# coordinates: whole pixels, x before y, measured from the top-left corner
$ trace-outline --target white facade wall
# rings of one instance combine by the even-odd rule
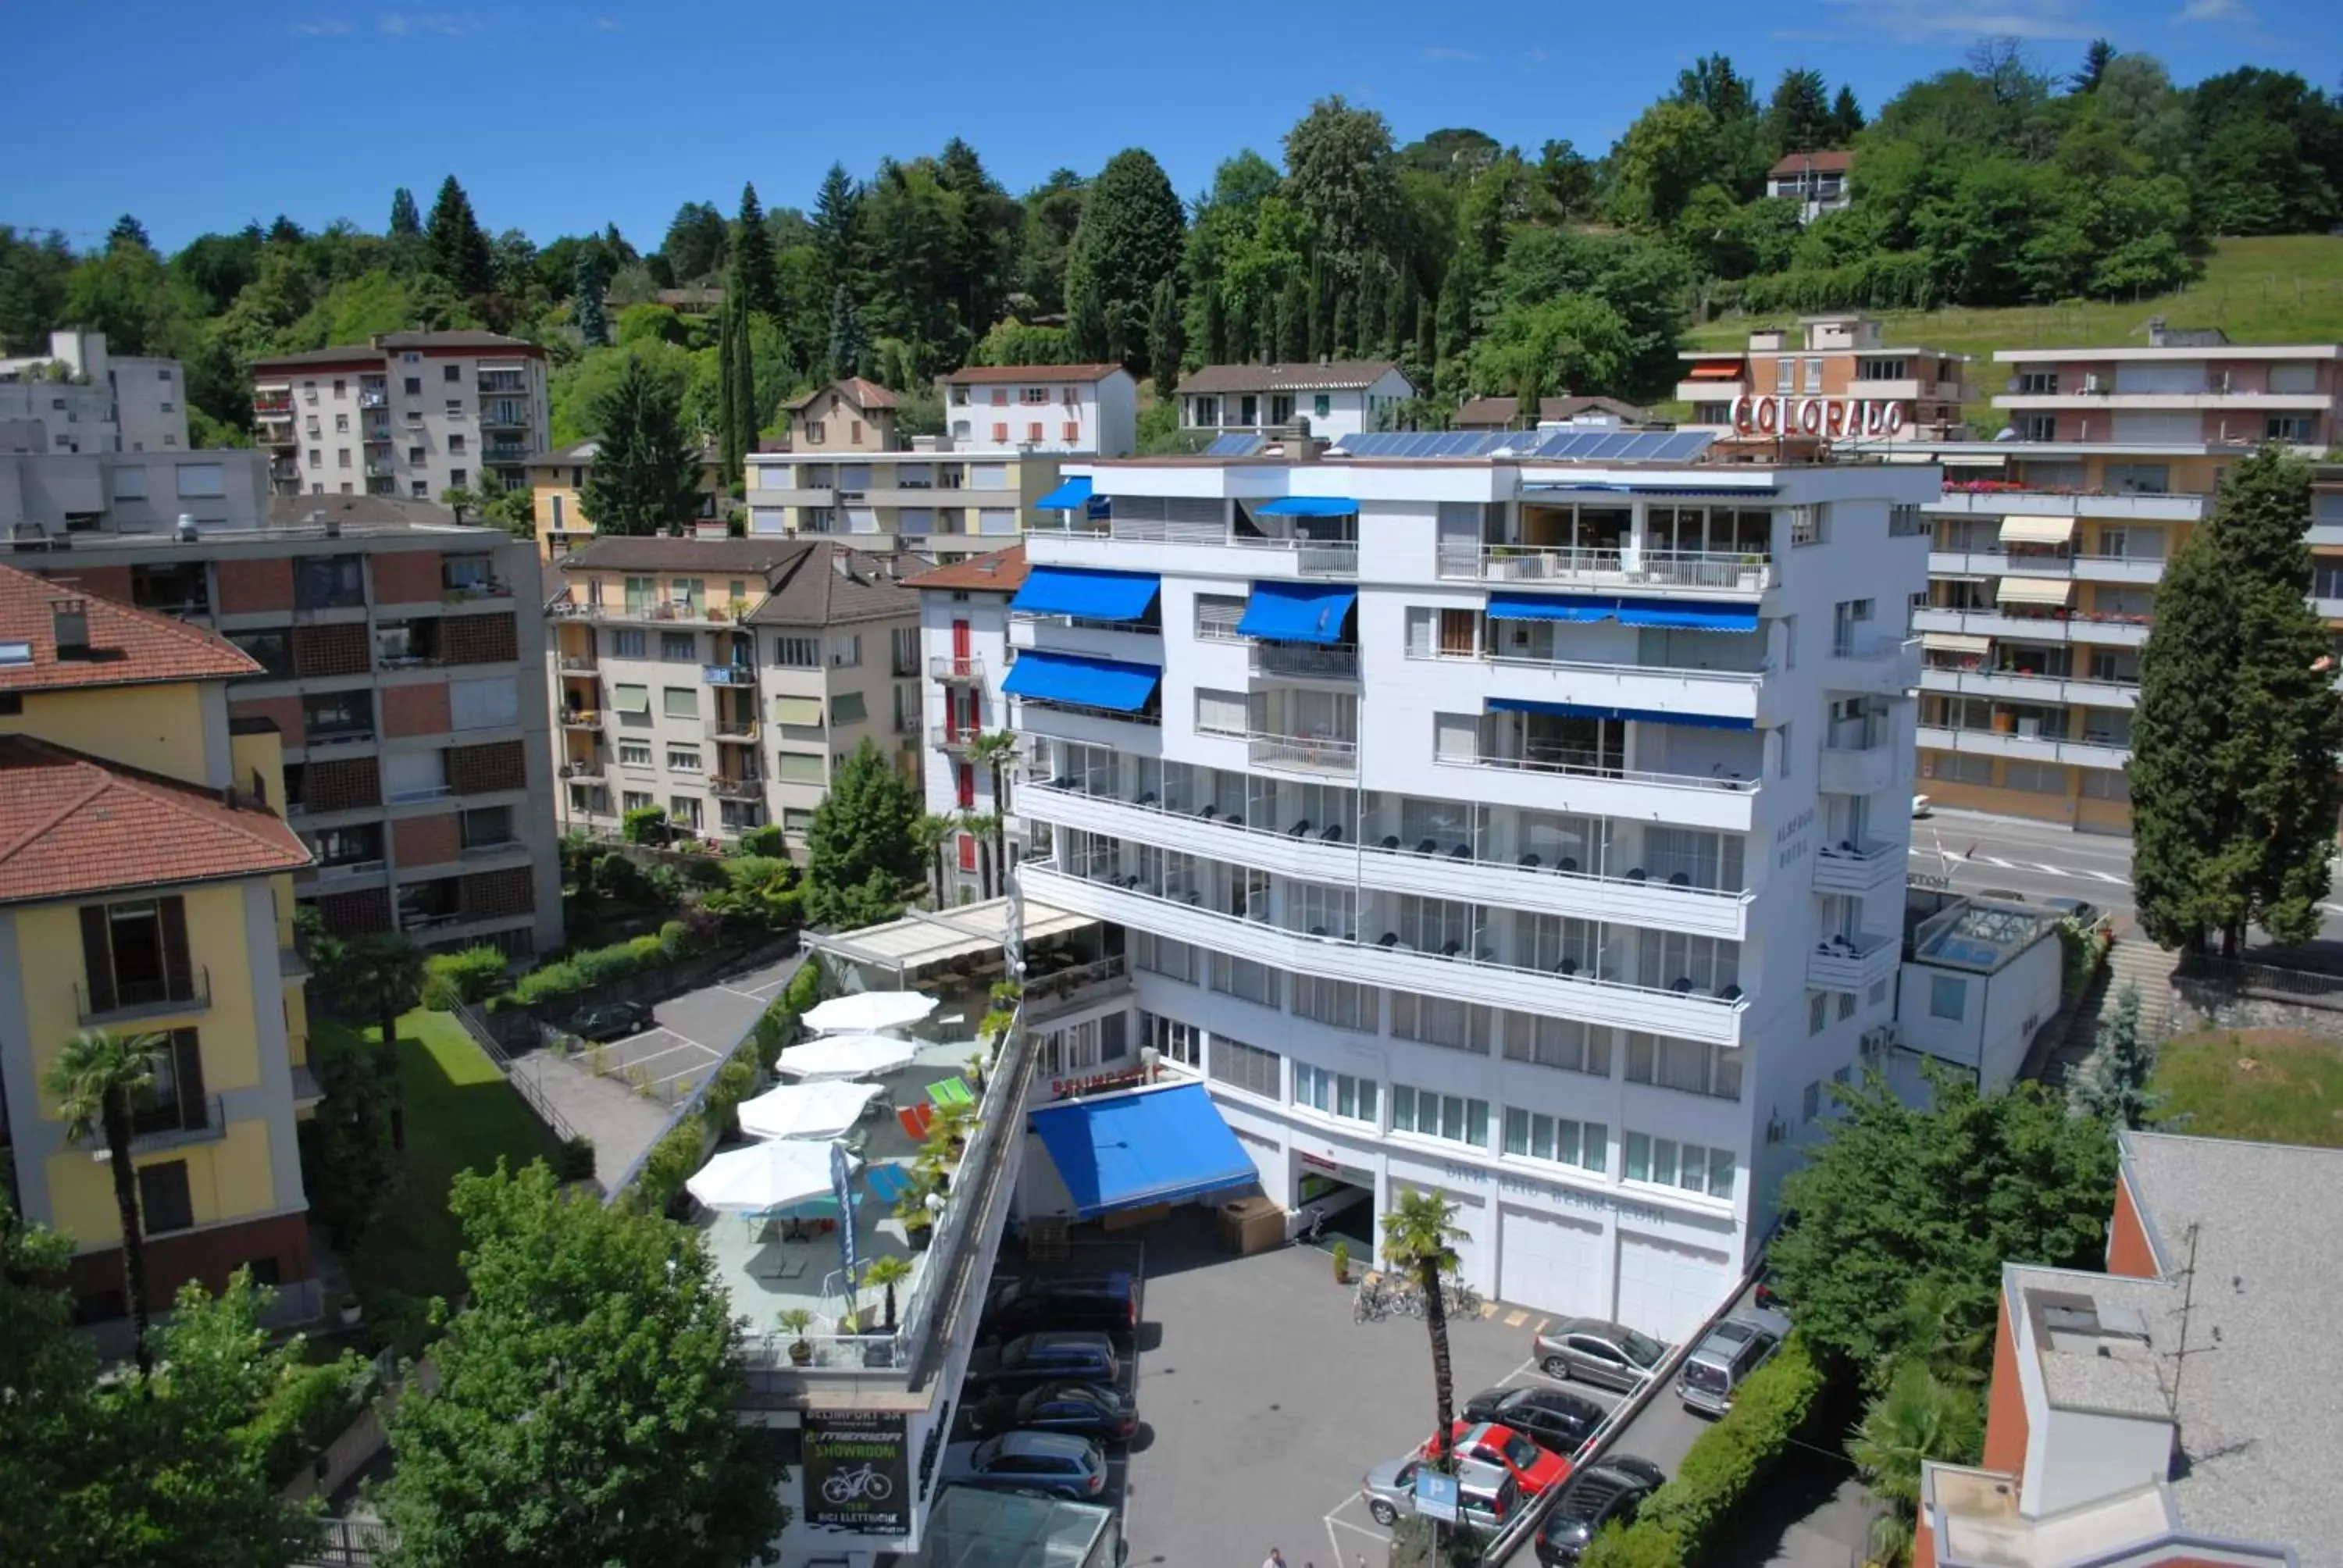
[[[112,356],[105,334],[78,327],[53,331],[46,354],[0,359],[0,421],[35,420],[44,427],[50,453],[92,455],[103,453],[186,450],[189,444],[183,369],[174,358]],[[64,365],[70,379],[49,379],[47,367]]]
[[[1001,811],[989,767],[972,766],[966,805],[959,787],[965,755],[940,743],[942,736],[957,728],[954,712],[964,719],[971,711],[984,732],[1003,728],[1008,719],[1000,688],[1009,659],[1008,606],[1011,594],[923,588],[920,595],[921,684],[920,740],[923,796],[929,813],[948,817],[967,813],[986,817]],[[980,865],[973,864],[956,838],[947,847],[948,902],[956,902],[963,890],[971,900],[981,896]],[[1008,825],[1012,838],[1022,826],[1013,816]]]
[[[1089,740],[1120,758],[1119,799],[1029,783],[1018,801],[1033,834],[1097,833],[1135,861],[1142,846],[1267,874],[1267,920],[1090,880],[1036,841],[1020,879],[1025,895],[1142,931],[1281,969],[1281,1009],[1152,972],[1136,974],[1139,1008],[1204,1031],[1209,1062],[1222,1037],[1279,1053],[1275,1094],[1212,1080],[1212,1092],[1259,1164],[1266,1191],[1291,1208],[1303,1173],[1337,1168],[1374,1191],[1378,1212],[1398,1187],[1435,1183],[1459,1202],[1465,1277],[1484,1292],[1540,1310],[1606,1312],[1665,1336],[1685,1332],[1725,1296],[1771,1220],[1805,1086],[1855,1069],[1861,1032],[1891,1018],[1912,767],[1913,706],[1899,678],[1906,602],[1926,579],[1926,538],[1888,531],[1891,503],[1912,507],[1936,495],[1936,473],[1866,468],[1605,470],[1357,462],[1292,467],[1102,465],[1091,477],[1106,497],[1320,495],[1359,501],[1356,627],[1360,669],[1355,774],[1303,773],[1253,762],[1247,740],[1197,729],[1197,692],[1260,689],[1247,642],[1196,637],[1198,594],[1244,597],[1257,580],[1293,578],[1291,552],[1035,533],[1027,542],[1031,562],[1161,572],[1160,635],[1017,618],[1010,642],[1161,666],[1160,727],[1022,703],[1012,713],[1047,780],[1059,764],[1044,736]],[[1758,602],[1770,668],[1735,678],[1635,662],[1624,628],[1571,626],[1567,667],[1408,655],[1411,608],[1479,609],[1492,585],[1441,577],[1436,566],[1442,502],[1499,502],[1501,527],[1513,528],[1522,485],[1760,486],[1735,505],[1773,508],[1773,582]],[[1604,817],[1622,846],[1659,826],[1739,835],[1743,872],[1737,896],[1516,865],[1517,842],[1492,839],[1476,860],[1387,852],[1355,829],[1332,844],[1280,819],[1239,829],[1137,803],[1139,759],[1222,769],[1258,782],[1322,783],[1433,802]],[[1625,779],[1496,768],[1435,755],[1434,714],[1474,714],[1503,698],[1751,718],[1754,730],[1633,723],[1626,732]],[[1605,963],[1658,933],[1738,941],[1737,999],[1565,977],[1516,950],[1521,912],[1606,922]],[[1403,1039],[1394,1032],[1393,990],[1613,1030],[1608,1072],[1597,1075]],[[1358,943],[1312,936],[1301,882],[1351,891],[1383,922],[1412,896],[1482,905],[1489,961],[1381,948],[1363,910]],[[1706,1043],[1740,1065],[1739,1094],[1727,1098],[1628,1081],[1628,1030]],[[1720,1195],[1626,1175],[1628,1133],[1730,1158],[1730,1191]],[[1506,1110],[1604,1128],[1599,1169],[1504,1151]],[[1855,895],[1817,890],[1815,850],[1847,835],[1855,790],[1868,806],[1864,839],[1894,871]],[[1487,1127],[1478,1145],[1393,1128],[1393,1087],[1401,1086],[1482,1105]],[[1373,985],[1383,992],[1373,1030],[1342,1030],[1293,1011],[1296,976]],[[1344,1119],[1294,1101],[1303,1068],[1376,1083],[1375,1119]],[[1877,710],[1875,744],[1856,756],[1823,757],[1832,701],[1865,700]],[[1862,659],[1833,657],[1834,610],[1856,589],[1875,605]],[[1828,504],[1822,539],[1793,547],[1790,508]],[[1860,960],[1816,950],[1839,930],[1871,936]],[[1646,587],[1635,597],[1717,602]]]
[[[944,387],[946,430],[955,444],[1026,447],[1043,453],[1118,457],[1132,452],[1136,444],[1136,386],[1127,372],[1118,370],[1097,381],[1051,381],[1044,367],[1027,383],[948,384]]]
[[[2055,934],[2046,934],[1992,973],[1915,960],[1901,965],[1898,1033],[1904,1050],[1976,1072],[1981,1091],[1991,1093],[2015,1081],[2036,1031],[2057,1011],[2063,967],[2061,946]],[[1939,1009],[1957,1006],[1959,1019],[1944,1017]]]
[[[1182,428],[1197,432],[1262,430],[1295,417],[1309,419],[1312,436],[1331,440],[1379,429],[1385,413],[1413,396],[1413,387],[1396,368],[1386,371],[1367,387],[1278,389],[1274,391],[1188,394],[1181,396]],[[1243,417],[1248,402],[1255,417],[1248,421]],[[1291,413],[1282,412],[1290,402]]]

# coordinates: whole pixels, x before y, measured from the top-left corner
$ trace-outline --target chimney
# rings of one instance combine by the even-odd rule
[[[2150,317],[2147,325],[2150,346],[2157,348],[2167,347],[2167,319],[2160,316]]]
[[[386,346],[385,342],[386,335],[378,332],[370,335],[368,341],[371,347],[378,351],[384,349]]]
[[[91,654],[85,598],[75,598],[51,600],[56,655],[60,658],[85,658]]]

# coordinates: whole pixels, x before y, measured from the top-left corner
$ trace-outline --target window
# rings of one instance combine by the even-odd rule
[[[773,663],[776,668],[819,668],[821,663],[820,644],[819,638],[784,635],[775,638]]]
[[[1824,360],[1819,357],[1808,357],[1804,362],[1803,393],[1809,396],[1817,395],[1824,391]]]
[[[638,659],[645,658],[647,650],[647,633],[639,629],[620,629],[611,633],[613,643],[611,651],[614,658]]]
[[[143,500],[147,499],[146,471],[143,467],[123,467],[114,470],[112,477],[112,495],[115,501]]]
[[[620,714],[648,714],[650,710],[648,686],[636,684],[618,683],[612,687],[614,709]]]
[[[782,811],[782,824],[785,833],[802,838],[809,831],[814,814],[810,809],[789,808]]]
[[[1248,699],[1246,693],[1200,689],[1196,692],[1195,729],[1201,734],[1242,737],[1248,733]]]
[[[2056,414],[2019,414],[2014,421],[2016,440],[2032,442],[2049,442],[2057,439],[2057,422]]]
[[[1795,391],[1796,360],[1785,356],[1776,359],[1776,393],[1792,393]]]
[[[1392,1131],[1485,1149],[1489,1141],[1489,1104],[1484,1101],[1443,1094],[1406,1085],[1394,1085],[1392,1091]]]
[[[1319,393],[1313,396],[1313,413],[1316,417],[1322,418],[1330,416],[1332,400],[1330,394]]]
[[[1282,1095],[1280,1055],[1218,1034],[1211,1041],[1207,1074],[1215,1081],[1265,1098],[1279,1099]]]
[[[1522,1013],[1506,1013],[1503,1050],[1506,1059],[1568,1071],[1607,1077],[1610,1070],[1611,1030],[1575,1020]]]
[[[2005,788],[2030,792],[2062,795],[2066,789],[2066,769],[2063,765],[2020,759],[2008,759],[2004,762],[2003,781]]]
[[[1243,596],[1208,594],[1197,594],[1195,601],[1195,636],[1199,640],[1223,641],[1242,641],[1235,628],[1243,613],[1245,602]]]
[[[447,439],[447,449],[450,455],[463,455],[466,450],[466,437],[460,433],[451,433]]]
[[[1213,990],[1272,1008],[1280,1006],[1282,971],[1268,965],[1217,951],[1211,954],[1208,983]]]
[[[313,744],[338,739],[367,739],[374,735],[372,693],[363,690],[303,697],[304,737]]]
[[[344,447],[337,450],[337,467],[347,469],[353,467],[352,454],[348,448]]]
[[[669,688],[662,689],[662,713],[669,719],[696,719],[699,715],[699,689],[695,688]]]
[[[1793,547],[1808,546],[1826,541],[1828,536],[1827,522],[1828,503],[1815,503],[1789,507],[1790,542]]]
[[[1503,1153],[1513,1156],[1549,1161],[1603,1173],[1607,1172],[1607,1129],[1602,1124],[1583,1122],[1509,1107],[1504,1112]]]
[[[660,658],[666,662],[697,663],[699,659],[698,634],[689,632],[663,631],[660,635]]]
[[[175,470],[176,495],[180,499],[223,498],[226,493],[224,465],[212,463],[179,465]],[[318,467],[317,452],[312,449],[310,467]]]
[[[1740,1099],[1743,1066],[1736,1048],[1632,1031],[1626,1035],[1626,1081],[1727,1100]]]
[[[459,823],[462,847],[467,849],[482,849],[512,843],[516,838],[511,824],[511,808],[504,806],[470,809],[461,813]]]
[[[407,452],[407,460],[410,464],[420,465],[427,461],[427,449],[420,446],[409,446]]]
[[[1373,1080],[1364,1080],[1298,1062],[1293,1069],[1293,1104],[1345,1119],[1372,1124],[1376,1123],[1380,1085]]]
[[[443,367],[443,382],[449,384],[459,384],[461,379],[461,367],[452,363]]]
[[[1823,1033],[1829,1024],[1829,1000],[1827,992],[1809,991],[1808,996],[1808,1021],[1810,1037]]]
[[[1434,713],[1434,759],[1444,762],[1471,764],[1477,760],[1478,744],[1478,718],[1469,714]]]
[[[1932,1018],[1958,1021],[1964,1020],[1966,1001],[1966,981],[1962,977],[1938,974],[1930,976],[1929,1010]]]
[[[1821,1088],[1819,1081],[1812,1081],[1805,1085],[1802,1096],[1802,1121],[1811,1122],[1816,1119],[1820,1112]]]
[[[622,766],[649,767],[653,765],[653,749],[648,741],[622,740],[618,747],[618,760]]]
[[[336,421],[336,432],[341,434],[347,434],[350,428],[349,417],[347,413],[338,413],[335,416]]]
[[[2308,445],[2313,441],[2314,419],[2310,415],[2273,415],[2266,416],[2265,439],[2298,445]]]
[[[1729,1200],[1734,1194],[1735,1160],[1731,1151],[1631,1131],[1624,1134],[1624,1178]]]
[[[459,419],[463,417],[464,409],[462,402],[458,399],[447,399],[445,403],[445,414],[448,419]]]
[[[454,487],[461,488],[467,485],[468,477],[467,468],[451,468],[449,476],[451,484]]]
[[[777,755],[776,779],[785,784],[820,786],[827,780],[825,757],[820,753],[782,752]]]
[[[514,727],[520,722],[517,682],[509,677],[449,681],[450,728],[457,730]]]
[[[698,796],[678,795],[670,797],[669,814],[670,821],[678,827],[697,832],[702,826],[702,802]]]
[[[1140,1035],[1142,1046],[1154,1048],[1163,1059],[1189,1068],[1200,1068],[1202,1062],[1203,1045],[1201,1032],[1194,1025],[1161,1017],[1141,1010],[1140,1016]]]
[[[832,644],[830,661],[835,668],[858,668],[861,661],[861,638],[860,633],[846,635]]]
[[[191,1229],[195,1223],[186,1161],[181,1160],[150,1164],[137,1170],[139,1205],[143,1231],[149,1236]]]
[[[701,754],[696,748],[671,746],[666,750],[666,765],[669,770],[698,773],[703,770]]]
[[[1489,1049],[1489,1008],[1454,999],[1427,997],[1410,992],[1393,991],[1391,998],[1391,1032],[1397,1038],[1485,1055]]]
[[[1195,950],[1188,944],[1141,931],[1132,933],[1132,963],[1141,970],[1191,983],[1196,980]]]
[[[2091,769],[2083,770],[2081,779],[2081,792],[2084,798],[2125,802],[2130,801],[2127,775],[2121,769]]]
[[[867,720],[867,706],[865,695],[859,691],[843,691],[832,695],[830,707],[830,719],[833,726],[860,724]]]
[[[2020,396],[2056,396],[2058,390],[2058,376],[2056,370],[2025,370],[2017,373],[2013,378],[2012,392]]]
[[[628,790],[622,792],[621,803],[622,810],[628,812],[649,809],[653,806],[652,797],[647,792]]]
[[[1297,973],[1293,978],[1292,1010],[1296,1016],[1308,1018],[1342,1030],[1372,1034],[1380,1030],[1380,993],[1373,987]]]
[[[422,379],[417,377],[403,377],[403,392],[409,397],[420,397],[422,393]]]

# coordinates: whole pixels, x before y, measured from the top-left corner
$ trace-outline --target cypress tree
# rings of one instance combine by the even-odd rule
[[[1275,357],[1286,363],[1302,363],[1310,358],[1310,328],[1313,309],[1309,284],[1300,273],[1289,276],[1280,300],[1277,326]]]
[[[391,206],[387,233],[393,236],[413,236],[420,235],[422,228],[420,215],[411,190],[404,186],[395,188]]]
[[[1372,262],[1363,269],[1358,282],[1357,334],[1354,347],[1360,358],[1388,357],[1393,352],[1390,343],[1390,279],[1381,261]]]
[[[1225,356],[1220,363],[1251,363],[1254,357],[1254,319],[1247,301],[1242,296],[1232,293],[1227,297],[1225,304],[1226,329],[1224,342]]]
[[[1440,289],[1436,316],[1436,356],[1430,363],[1443,363],[1465,352],[1470,344],[1472,285],[1467,264],[1461,251],[1452,262]]]
[[[1306,339],[1303,357],[1314,361],[1329,354],[1330,336],[1327,306],[1327,290],[1322,266],[1318,256],[1313,253],[1306,286]]]
[[[589,251],[581,246],[573,269],[572,317],[587,347],[605,346],[609,340],[609,328],[603,299],[606,283],[602,268]]]
[[[1172,278],[1167,275],[1157,282],[1151,310],[1148,332],[1148,353],[1157,397],[1166,400],[1172,397],[1179,378],[1183,346],[1179,304]]]
[[[742,448],[739,437],[743,412],[739,404],[739,379],[734,372],[740,350],[742,307],[738,292],[729,293],[719,317],[718,439],[720,479],[729,486],[741,475]]]
[[[1222,285],[1214,282],[1203,286],[1202,301],[1203,337],[1202,352],[1204,363],[1215,365],[1231,363],[1232,357],[1229,312],[1225,307]]]
[[[860,375],[868,349],[860,317],[843,282],[833,289],[830,323],[827,373],[830,379],[841,379]]]
[[[754,324],[750,309],[745,298],[739,307],[734,320],[734,349],[730,370],[734,459],[728,481],[736,484],[745,477],[745,455],[756,449],[758,433],[763,420],[757,404],[754,367]]]
[[[2314,938],[2329,881],[2338,799],[2334,756],[2343,739],[2343,715],[2325,625],[2306,602],[2310,467],[2273,445],[2231,468],[2211,514],[2172,562],[2157,595],[2157,616],[2143,652],[2129,779],[2134,811],[2136,899],[2142,927],[2162,946],[2202,952],[2217,935],[2222,957],[2236,957],[2252,924],[2283,945]]]
[[[1420,286],[1413,265],[1402,265],[1393,312],[1392,337],[1394,355],[1404,355],[1416,346],[1421,302]]]
[[[1544,396],[1544,366],[1534,351],[1523,357],[1515,388],[1518,424],[1521,428],[1534,428]]]
[[[1331,337],[1328,351],[1332,357],[1346,359],[1353,357],[1360,347],[1359,316],[1353,302],[1353,290],[1345,288],[1340,291],[1332,307]]]
[[[1068,308],[1067,330],[1070,347],[1081,362],[1101,363],[1115,358],[1114,327],[1104,299],[1094,287],[1077,283],[1067,290]]]
[[[738,221],[739,232],[734,241],[731,288],[744,296],[746,309],[775,317],[779,314],[779,286],[772,243],[762,208],[752,183],[744,185]]]

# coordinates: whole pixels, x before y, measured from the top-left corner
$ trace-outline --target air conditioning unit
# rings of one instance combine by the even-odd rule
[[[1884,1060],[1887,1053],[1900,1043],[1898,1030],[1895,1024],[1884,1024],[1865,1030],[1859,1039],[1859,1055],[1865,1065],[1876,1065]]]

